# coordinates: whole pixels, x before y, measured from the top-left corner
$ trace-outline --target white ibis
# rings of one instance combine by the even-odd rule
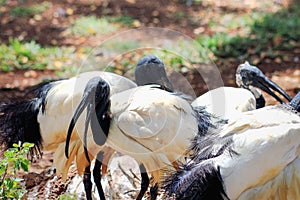
[[[289,101],[291,100],[291,97],[279,86],[264,75],[261,70],[256,67],[251,65],[247,62],[238,66],[236,73],[236,83],[241,88],[229,87],[223,87],[217,88],[206,93],[202,95],[192,102],[192,106],[206,106],[206,110],[210,113],[212,113],[216,116],[225,119],[229,119],[237,115],[242,112],[248,111],[264,107],[265,105],[265,100],[262,94],[259,90],[260,89],[264,91],[273,97],[282,104],[284,102],[272,91],[276,91]]]
[[[136,71],[136,80],[138,84],[148,84],[150,85],[141,86],[112,95],[110,100],[111,104],[109,112],[111,117],[107,140],[105,145],[117,151],[131,156],[140,164],[140,168],[142,172],[142,187],[137,199],[141,199],[146,191],[149,183],[147,172],[151,173],[153,177],[153,185],[152,189],[154,190],[160,181],[161,169],[172,167],[177,167],[177,162],[185,153],[190,144],[190,140],[198,134],[210,126],[209,115],[202,110],[193,109],[189,103],[178,94],[171,92],[172,88],[165,74],[165,69],[157,66],[161,64],[153,58],[146,57],[138,63],[138,68]],[[99,95],[93,100],[93,93],[86,92],[83,97],[73,117],[68,134],[68,138],[71,138],[73,127],[85,108],[87,108],[87,116],[94,112],[99,112],[95,102],[101,102],[103,97]],[[98,91],[99,85],[103,84],[103,80],[98,77],[91,80],[90,90]],[[91,118],[86,117],[86,127],[90,125],[93,126]],[[151,195],[151,199],[156,199],[156,191],[151,191],[155,194]],[[68,155],[68,140],[66,143],[66,155]],[[99,127],[98,136],[102,135]],[[92,134],[85,131],[84,135]],[[100,125],[102,129],[108,127]],[[145,65],[145,70],[141,67]],[[143,76],[137,76],[139,73]]]
[[[248,88],[248,89],[225,87],[215,90],[211,91],[203,96],[199,97],[192,105],[196,107],[198,103],[202,102],[203,100],[207,100],[208,95],[212,95],[213,98],[216,93],[213,92],[217,91],[225,92],[226,98],[232,97],[231,91],[236,92],[232,95],[239,99],[239,102],[237,99],[231,98],[229,104],[226,109],[233,112],[238,108],[234,105],[238,105],[242,108],[247,105],[249,106],[255,105],[256,100],[253,94],[257,95],[258,102],[263,102],[257,107],[264,106],[264,99],[260,92],[252,86],[260,87],[281,102],[281,99],[276,96],[268,87],[272,88],[282,94],[284,97],[289,98],[285,91],[284,91],[278,86],[274,83],[265,77],[261,71],[255,67],[246,63],[239,66],[237,74],[237,78],[243,87]],[[157,57],[153,56],[146,56],[138,62],[135,73],[136,81],[138,85],[158,84],[163,86],[162,88],[166,90],[171,92],[174,90],[172,85],[168,79],[165,70],[164,65]],[[149,180],[142,164],[140,166],[142,177],[142,189],[139,194],[138,199],[140,199],[145,192],[148,186]],[[154,188],[150,188],[151,197],[156,196],[152,190],[156,190]],[[104,156],[109,157],[113,156],[104,152]],[[252,102],[248,100],[251,98]],[[207,115],[207,119],[210,117]],[[202,123],[206,123],[206,120]]]
[[[136,87],[135,83],[121,76],[112,73],[104,72],[94,71],[80,74],[77,76],[69,79],[42,84],[37,86],[34,92],[36,98],[20,101],[22,102],[13,102],[0,105],[0,123],[1,143],[4,143],[9,148],[13,143],[24,142],[30,142],[35,144],[35,149],[30,153],[35,154],[41,154],[41,150],[55,150],[54,161],[58,174],[62,174],[63,179],[66,179],[68,170],[72,162],[76,160],[77,169],[79,174],[84,173],[84,182],[87,199],[91,199],[90,163],[85,158],[83,146],[79,135],[75,135],[70,139],[71,153],[68,160],[65,158],[64,153],[65,144],[68,128],[74,112],[82,98],[83,93],[89,91],[89,81],[96,77],[101,77],[105,82],[99,89],[103,92],[97,93],[104,99],[98,106],[100,114],[95,113],[103,119],[102,115],[109,106],[109,96],[128,89]],[[100,196],[103,195],[98,169],[102,164],[96,161],[94,173],[95,182]],[[93,148],[97,152],[103,149],[95,143],[93,138],[88,138],[88,145]],[[85,128],[84,119],[79,119],[77,123],[77,132],[83,133]],[[103,144],[105,140],[96,140],[97,143]],[[102,153],[97,156],[101,157]]]
[[[175,197],[175,199],[187,199],[191,200],[196,199],[300,199],[299,187],[300,181],[300,159],[299,155],[300,139],[300,93],[298,93],[288,105],[281,105],[271,106],[243,113],[238,119],[232,121],[220,129],[220,133],[211,134],[209,133],[202,137],[194,140],[193,148],[195,155],[193,160],[181,166],[179,171],[172,174],[165,181],[165,188],[168,195]]]

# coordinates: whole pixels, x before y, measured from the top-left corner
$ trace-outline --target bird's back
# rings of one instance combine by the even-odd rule
[[[78,76],[65,80],[59,81],[48,93],[46,100],[45,114],[41,109],[38,118],[39,123],[45,150],[55,150],[54,158],[54,162],[57,169],[57,173],[62,174],[65,179],[69,168],[73,160],[76,160],[78,172],[81,174],[85,167],[89,165],[84,155],[83,142],[82,142],[85,124],[86,112],[83,113],[77,121],[75,130],[76,134],[73,134],[70,143],[71,154],[68,160],[64,154],[66,137],[69,125],[74,113],[80,102],[86,85],[91,78],[99,76],[105,80],[110,86],[111,95],[137,86],[135,83],[121,76],[108,72],[95,71],[79,74]],[[90,128],[89,128],[87,137],[88,148],[91,158],[99,152],[103,148],[94,142]]]
[[[291,195],[292,199],[299,199],[299,194],[295,193],[299,185],[299,174],[298,169],[299,165],[300,129],[300,119],[299,115],[284,108],[284,106],[271,106],[268,107],[244,113],[238,120],[231,122],[223,127],[222,135],[228,135],[232,134],[232,150],[238,154],[231,156],[225,153],[217,158],[213,159],[215,166],[220,166],[220,172],[224,182],[225,188],[229,198],[236,199],[242,194],[241,199],[245,198],[264,199],[274,197],[275,194],[282,195],[286,197]],[[255,187],[260,188],[260,193],[256,193]]]
[[[133,157],[139,162],[144,163],[148,171],[152,171],[160,169],[169,165],[183,155],[187,149],[190,141],[198,132],[197,122],[192,108],[188,102],[176,95],[154,87],[150,85],[143,86],[111,96],[111,109],[113,117],[109,136],[107,142],[113,148],[123,153],[128,154]]]
[[[242,88],[226,87],[221,87],[209,91],[202,95],[192,102],[192,106],[206,106],[209,113],[212,113],[218,117],[226,119],[229,119],[234,116],[242,112],[253,110],[256,108],[256,101],[254,95],[248,90]]]

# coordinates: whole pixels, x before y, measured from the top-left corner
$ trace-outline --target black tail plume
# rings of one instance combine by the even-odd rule
[[[174,172],[166,177],[163,182],[163,188],[166,192],[166,195],[170,197],[174,197],[179,200],[218,200],[229,199],[224,190],[222,177],[221,177],[219,168],[214,168],[212,161],[208,162],[204,162],[196,164],[191,162],[184,164],[181,163],[177,172]]]
[[[34,143],[35,144],[34,148],[31,148],[31,156],[37,155],[41,155],[42,141],[39,124],[37,118],[40,108],[42,108],[42,111],[45,112],[46,96],[49,90],[53,87],[53,83],[43,83],[34,87],[34,89],[30,91],[31,95],[35,98],[27,99],[18,102],[12,101],[8,103],[4,103],[0,104],[0,136],[1,134],[0,144],[4,144],[6,148],[12,147],[13,143],[17,143],[20,141],[21,143],[26,142]]]
[[[4,104],[0,104],[0,130],[1,138],[0,142],[5,145],[6,148],[12,147],[12,144],[22,142],[20,143],[27,142],[33,143],[36,145],[31,150],[31,155],[41,155],[42,142],[41,133],[40,135],[39,125],[37,121],[37,116],[39,111],[39,107],[40,101],[36,98],[20,102]]]

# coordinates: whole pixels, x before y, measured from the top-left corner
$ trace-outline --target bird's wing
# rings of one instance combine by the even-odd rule
[[[129,100],[125,105],[123,96],[118,94],[111,97],[112,105],[112,109],[116,102],[124,102],[117,105],[123,105],[124,110],[117,115],[114,119],[120,132],[130,139],[143,146],[151,151],[158,151],[167,146],[178,145],[178,149],[186,148],[189,140],[197,133],[197,125],[191,106],[184,100],[177,96],[156,88],[151,88],[151,86],[143,86],[135,90],[129,95],[123,95],[125,96],[129,96]]]
[[[229,197],[235,199],[244,191],[249,188],[264,184],[275,177],[294,160],[298,157],[300,153],[299,149],[300,145],[300,117],[286,110],[276,108],[276,106],[249,112],[244,117],[249,119],[250,123],[247,127],[238,126],[234,129],[235,124],[229,125],[230,131],[237,130],[235,134],[232,137],[233,142],[232,146],[232,150],[237,153],[237,156],[231,156],[225,153],[217,158],[216,159],[216,165],[220,166],[221,174],[224,179],[224,183]]]
[[[287,110],[283,109],[281,109],[279,104],[279,106],[269,106],[259,109],[251,111],[240,113],[230,119],[228,124],[225,125],[221,128],[223,129],[220,134],[225,135],[241,133],[245,130],[252,128],[258,128],[270,126],[275,126],[283,124],[287,124],[300,123],[300,118],[299,116],[294,114]]]
[[[229,119],[235,115],[237,115],[242,112],[253,110],[256,108],[256,102],[255,98],[252,93],[248,90],[240,88],[226,87],[221,87],[209,91],[200,96],[192,102],[192,106],[206,106],[208,112],[213,114],[218,117]]]
[[[57,82],[57,84],[51,89],[47,95],[46,102],[46,111],[43,115],[41,109],[38,116],[38,120],[44,142],[51,144],[65,141],[66,133],[68,129],[69,124],[74,113],[80,102],[86,85],[91,78],[99,76],[106,80],[110,86],[111,95],[137,86],[137,85],[128,79],[118,75],[112,73],[99,71],[94,71],[82,73],[75,77]],[[77,127],[84,127],[85,112],[79,119]],[[57,133],[55,137],[53,137],[53,132]],[[79,132],[84,131],[80,129]]]

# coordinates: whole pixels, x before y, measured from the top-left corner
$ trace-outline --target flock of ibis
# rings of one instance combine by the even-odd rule
[[[198,97],[192,102],[188,95],[178,93],[167,76],[163,62],[154,56],[146,56],[138,62],[135,71],[135,82],[114,73],[95,71],[83,73],[69,79],[45,82],[34,87],[31,91],[35,98],[0,103],[0,144],[8,148],[19,142],[30,142],[36,144],[30,152],[30,157],[41,157],[43,150],[54,150],[54,163],[57,174],[61,174],[63,179],[67,178],[69,168],[74,161],[78,172],[82,176],[87,200],[92,199],[92,187],[91,174],[97,188],[100,199],[106,199],[101,183],[101,178],[109,167],[109,162],[116,152],[128,155],[135,159],[139,165],[141,176],[141,188],[135,199],[142,200],[150,185],[150,200],[156,199],[159,191],[163,192],[165,199],[300,199],[300,92],[293,99],[281,88],[267,77],[257,68],[246,62],[238,67],[236,73],[237,88],[231,87],[221,87],[210,91]],[[261,90],[270,95],[278,101],[279,105],[266,106]]]

